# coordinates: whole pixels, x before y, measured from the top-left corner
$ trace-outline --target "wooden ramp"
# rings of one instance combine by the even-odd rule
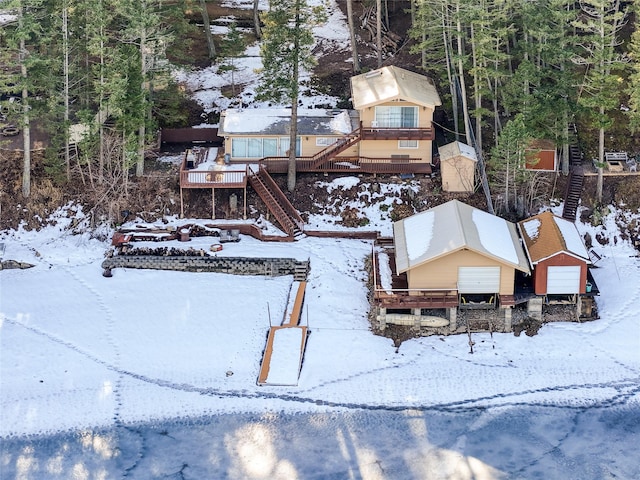
[[[299,325],[306,286],[306,282],[293,282],[291,293],[297,283],[297,290],[294,296],[290,294],[282,325],[276,326],[270,328],[258,378],[257,385],[293,386],[297,385],[308,334],[308,327]]]

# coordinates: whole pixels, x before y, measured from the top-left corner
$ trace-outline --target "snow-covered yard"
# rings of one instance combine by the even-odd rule
[[[602,292],[598,300],[601,319],[588,323],[557,323],[545,325],[535,337],[494,334],[474,334],[474,353],[470,355],[467,336],[432,337],[409,340],[396,349],[391,340],[372,335],[367,319],[368,306],[364,260],[371,251],[370,241],[308,238],[292,243],[263,243],[244,235],[239,243],[227,244],[217,255],[308,258],[311,265],[301,322],[311,329],[298,387],[257,386],[256,381],[269,325],[281,323],[294,278],[116,269],[112,278],[103,278],[100,265],[110,242],[91,239],[88,233],[72,235],[66,226],[71,219],[61,219],[57,225],[38,232],[12,231],[2,233],[6,258],[35,264],[35,268],[0,272],[1,357],[0,382],[2,417],[0,435],[11,445],[27,445],[58,437],[67,444],[106,431],[112,449],[135,448],[120,434],[138,428],[153,430],[169,424],[184,436],[193,422],[204,428],[237,414],[239,423],[224,435],[239,435],[238,442],[249,448],[259,448],[258,418],[281,416],[285,431],[298,421],[336,421],[333,416],[364,419],[362,412],[384,412],[405,418],[439,415],[451,416],[454,425],[472,411],[490,424],[510,425],[504,418],[523,415],[522,411],[589,412],[628,419],[612,431],[626,442],[638,440],[638,388],[640,329],[637,319],[639,264],[633,248],[621,240],[601,249],[602,259],[593,273]],[[45,478],[43,460],[31,464],[20,477],[20,449],[6,447],[2,455],[2,466],[19,478]],[[403,442],[396,438],[397,448],[424,461],[428,455],[418,441],[431,430],[428,421],[424,435],[414,432]],[[639,472],[636,464],[616,458],[618,478]],[[208,250],[212,238],[195,238],[186,246]],[[464,442],[456,447],[452,469],[467,455]],[[508,465],[488,463],[497,478],[510,471]],[[378,413],[371,429],[390,428],[385,417]],[[110,452],[107,479],[121,468]],[[228,478],[270,478],[266,476],[235,475],[226,470]],[[613,238],[617,229],[609,222],[606,232]],[[244,434],[242,430],[245,420],[254,426]],[[394,476],[365,476],[361,478],[403,478]],[[509,441],[501,439],[498,446],[505,449]],[[86,448],[96,456],[96,444]],[[49,455],[38,449],[32,456]],[[354,429],[367,431],[359,422]],[[595,230],[579,224],[581,231]],[[405,478],[429,478],[410,474]]]
[[[101,263],[110,245],[110,231],[100,241],[84,228],[82,211],[69,214],[80,223],[74,229],[63,211],[55,225],[39,232],[15,231],[0,232],[5,258],[32,264],[33,269],[0,271],[0,477],[22,479],[204,478],[255,479],[465,479],[548,478],[571,479],[640,478],[636,447],[640,442],[640,324],[639,320],[640,262],[634,249],[620,238],[611,213],[600,227],[578,224],[580,232],[600,233],[611,242],[596,249],[602,257],[593,273],[601,292],[598,303],[601,319],[588,323],[556,323],[543,326],[538,335],[477,334],[472,355],[466,336],[432,337],[409,340],[396,349],[390,339],[374,336],[369,329],[365,261],[372,248],[370,241],[307,238],[291,243],[263,243],[243,235],[239,243],[226,244],[219,256],[290,257],[311,262],[302,321],[311,330],[297,387],[257,386],[256,381],[269,326],[281,322],[294,278],[239,277],[222,274],[116,269],[112,278],[102,277]],[[206,110],[221,106],[220,87],[229,83],[212,69],[178,74]],[[389,236],[391,227],[388,209],[395,186],[382,183],[374,206],[354,205],[370,222],[369,227]],[[316,35],[332,48],[347,48],[346,21],[332,1],[331,21]],[[237,63],[236,82],[247,83],[245,93],[252,99],[258,46],[252,45]],[[309,217],[309,229],[336,230],[336,218],[326,214]],[[359,184],[357,176],[326,183],[328,191]],[[212,240],[199,237],[185,246],[208,251]],[[175,225],[200,221],[167,219]],[[366,187],[361,194],[373,199]]]

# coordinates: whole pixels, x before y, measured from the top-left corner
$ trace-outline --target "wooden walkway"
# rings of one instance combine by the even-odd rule
[[[267,341],[257,381],[258,385],[293,386],[297,385],[308,334],[308,327],[299,325],[307,282],[297,282],[293,283],[287,308],[281,325],[271,327],[268,334]],[[291,295],[297,283],[298,287],[295,296]]]

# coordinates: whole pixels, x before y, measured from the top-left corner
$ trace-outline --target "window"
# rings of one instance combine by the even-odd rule
[[[263,156],[265,157],[274,156],[278,156],[277,145],[278,144],[277,139],[273,138],[263,138]]]
[[[398,147],[401,148],[410,148],[414,149],[418,148],[418,141],[416,140],[399,140]]]
[[[379,127],[388,128],[416,128],[418,125],[418,107],[411,106],[375,106],[375,121]]]
[[[251,137],[247,138],[232,138],[231,156],[235,158],[262,158],[272,156],[285,156],[289,146],[289,137],[283,137],[279,139],[275,138],[268,138]],[[300,141],[298,137],[297,144],[297,155],[300,155]],[[278,143],[280,143],[280,147],[278,150]]]
[[[247,150],[248,138],[232,138],[232,157],[245,158],[247,157]]]
[[[290,144],[290,137],[280,137],[280,156],[288,156],[289,152]],[[296,156],[300,156],[301,148],[300,138],[298,136],[296,139]]]
[[[263,157],[262,152],[262,138],[249,138],[248,141],[247,157],[254,158],[259,158]]]
[[[338,141],[338,137],[316,137],[316,146],[329,146],[334,144]]]

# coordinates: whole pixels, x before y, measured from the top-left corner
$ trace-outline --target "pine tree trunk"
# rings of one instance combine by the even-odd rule
[[[141,177],[144,173],[144,153],[146,130],[146,111],[142,116],[141,122],[138,128],[138,143],[136,169],[136,177]],[[146,91],[147,70],[146,66],[147,62],[146,33],[146,28],[141,28],[140,45],[141,69],[142,82],[141,87],[143,99],[142,109],[146,109],[145,102],[144,100]]]
[[[288,165],[287,186],[288,190],[292,193],[295,189],[297,172],[296,169],[297,124],[297,98],[292,102],[291,111],[291,123],[290,134],[289,157]],[[293,73],[296,77],[297,74]]]
[[[347,0],[347,9],[348,23],[350,34],[350,39],[352,52],[353,66],[353,71],[357,74],[360,70],[360,66],[358,57],[357,46],[357,41],[355,32],[355,28],[353,18],[353,9],[352,0]]]
[[[376,0],[376,13],[377,11],[376,20],[376,35],[377,57],[377,66],[379,69],[382,65],[382,42],[381,38],[382,32],[381,20],[382,14],[382,4],[381,0]]]
[[[468,109],[467,101],[465,77],[464,73],[463,56],[464,50],[462,42],[462,27],[460,19],[459,2],[456,6],[457,20],[457,38],[458,60],[458,73],[461,92],[460,93],[462,105],[467,145],[473,146],[470,129],[471,125]]]
[[[24,153],[23,162],[22,193],[24,197],[30,197],[30,191],[31,156],[30,125],[28,102],[28,91],[25,85],[22,90],[22,102],[23,124],[23,147]],[[20,38],[20,59],[21,75],[26,85],[27,75],[26,58],[27,52],[24,38]],[[20,15],[20,21],[22,21],[22,12]]]
[[[200,0],[200,4],[204,26],[205,34],[207,41],[209,56],[210,59],[214,59],[216,56],[216,51],[210,26],[210,20],[206,4],[206,0]]]
[[[65,0],[62,13],[63,57],[63,65],[64,87],[63,99],[64,105],[64,123],[66,131],[65,134],[65,160],[67,181],[71,179],[70,164],[69,126],[70,113],[69,110],[69,56],[68,33],[68,19],[67,4]]]
[[[598,150],[599,165],[597,178],[596,193],[596,197],[598,205],[602,205],[603,195],[603,170],[602,166],[604,162],[605,132],[604,127],[600,127],[598,133],[599,133]],[[604,116],[605,110],[604,106],[600,106],[599,110],[601,117]]]
[[[258,39],[259,41],[262,37],[262,33],[260,20],[259,13],[259,0],[254,0],[253,5],[253,16],[254,28],[257,41]]]
[[[453,61],[451,55],[452,47],[450,41],[450,36],[448,35],[447,20],[447,14],[446,9],[443,9],[442,20],[443,41],[447,68],[447,78],[448,78],[452,104],[454,128],[457,140],[460,132],[459,127],[458,97],[456,93],[454,78],[455,73],[452,71]]]

